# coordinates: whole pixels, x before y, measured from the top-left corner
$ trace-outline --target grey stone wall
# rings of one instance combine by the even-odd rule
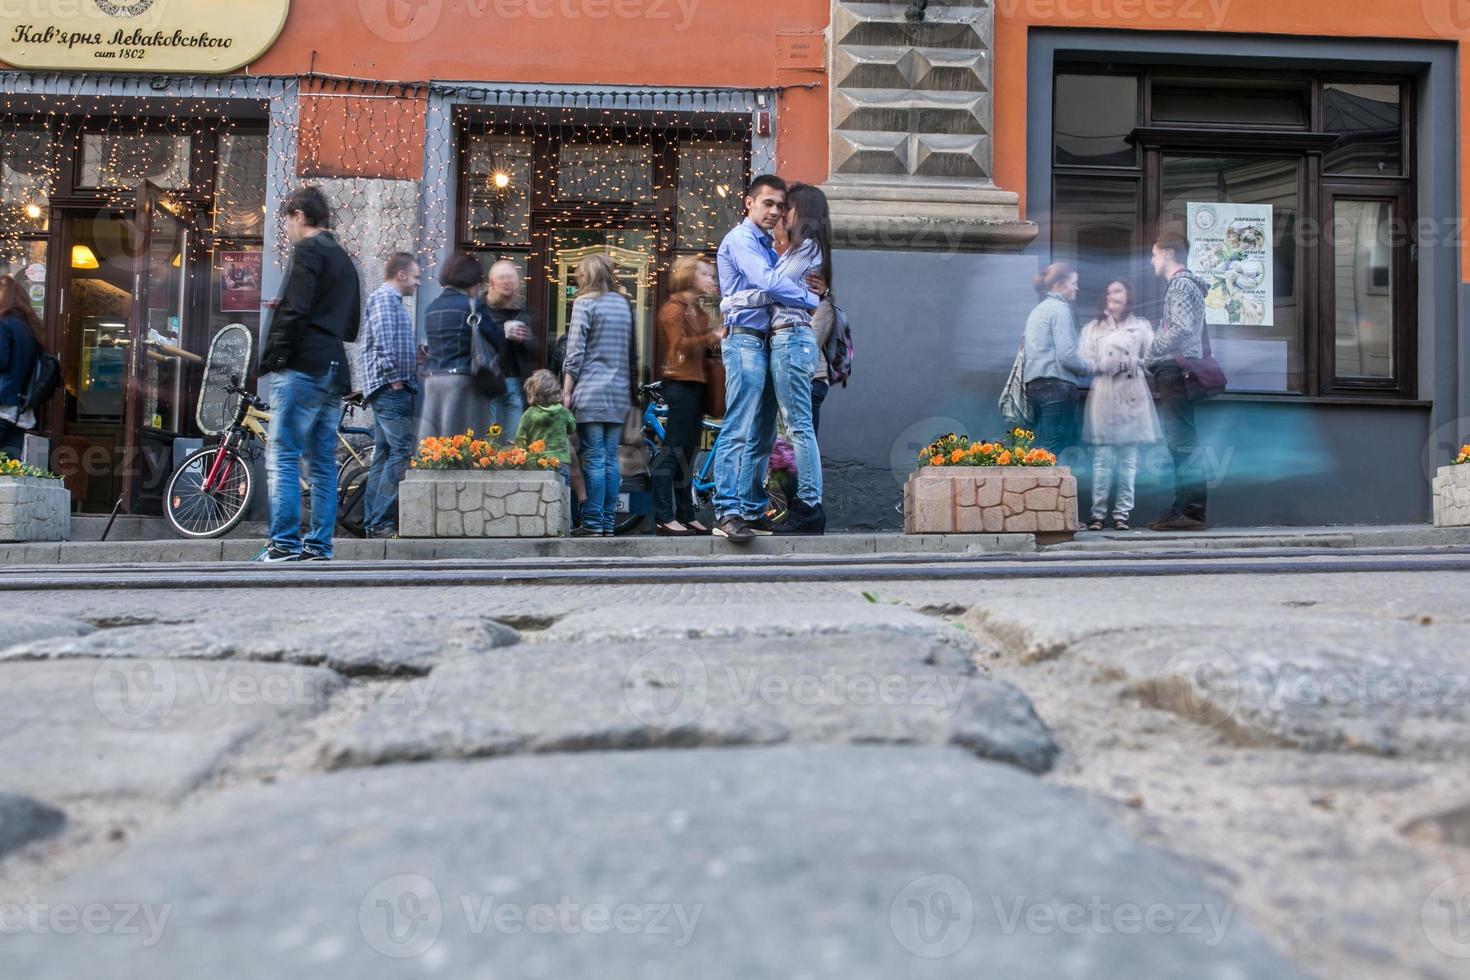
[[[60,480],[31,477],[0,477],[0,542],[49,541],[69,540],[71,496]]]

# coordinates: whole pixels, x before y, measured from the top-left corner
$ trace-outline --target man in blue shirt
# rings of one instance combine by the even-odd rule
[[[726,315],[722,357],[726,372],[726,409],[721,436],[716,448],[714,505],[716,514],[714,534],[737,543],[748,543],[757,534],[773,534],[774,528],[765,514],[764,475],[774,433],[776,409],[774,391],[769,382],[769,343],[771,306],[734,309]],[[800,284],[777,274],[772,232],[785,211],[786,185],[778,176],[762,175],[753,180],[745,199],[746,219],[724,237],[716,256],[722,294],[728,297],[752,288],[766,294],[774,305],[815,309],[823,297]]]
[[[399,483],[403,480],[415,448],[417,388],[417,356],[414,325],[404,302],[420,285],[420,267],[411,253],[394,253],[386,265],[384,283],[368,297],[365,322],[359,344],[359,362],[363,393],[374,414],[375,446],[365,494],[364,527],[368,537],[394,537],[397,532],[396,513]]]

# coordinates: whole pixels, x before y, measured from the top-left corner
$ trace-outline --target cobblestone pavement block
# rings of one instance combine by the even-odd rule
[[[296,725],[325,709],[329,696],[345,682],[331,671],[280,664],[226,664],[164,660],[86,661],[55,663],[3,663],[0,672],[0,786],[58,804],[79,798],[177,801],[200,784],[238,747],[271,727]]]
[[[733,640],[521,645],[490,657],[458,660],[435,671],[423,699],[397,693],[325,743],[321,759],[328,767],[524,753],[800,742],[962,745],[978,755],[1040,772],[1050,768],[1058,748],[1022,691],[980,675],[962,654],[935,638],[912,634],[899,642],[878,632],[853,635]]]
[[[14,645],[0,651],[0,661],[154,657],[209,660],[251,660],[327,667],[352,676],[423,675],[450,656],[481,653],[519,641],[515,630],[482,616],[352,609],[323,610],[314,615],[274,615],[268,612],[249,617],[205,618],[195,622],[160,626],[148,625],[107,630],[81,637],[45,639]]]
[[[51,836],[61,830],[65,823],[65,815],[59,810],[28,797],[0,790],[0,858],[31,841]]]
[[[1203,886],[1172,857],[1143,846],[1083,799],[1010,767],[975,760],[954,749],[793,746],[709,751],[586,753],[335,773],[210,799],[136,844],[112,864],[71,877],[54,896],[59,902],[142,905],[141,930],[61,935],[37,931],[6,938],[7,967],[30,980],[72,980],[105,963],[111,980],[228,976],[245,980],[305,975],[395,980],[408,975],[686,978],[813,977],[995,977],[1042,980],[1112,976],[1295,980],[1301,976],[1228,901]]]

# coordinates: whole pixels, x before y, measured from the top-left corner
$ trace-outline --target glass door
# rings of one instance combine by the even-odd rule
[[[1322,253],[1325,332],[1323,375],[1325,385],[1338,390],[1398,390],[1408,382],[1407,353],[1399,348],[1403,339],[1412,333],[1404,325],[1412,316],[1408,295],[1394,285],[1410,282],[1408,244],[1400,229],[1408,227],[1404,192],[1366,183],[1355,187],[1334,188],[1323,195],[1325,246]]]
[[[578,263],[589,254],[605,254],[612,263],[618,288],[633,302],[640,369],[643,381],[650,380],[655,348],[654,325],[657,284],[655,274],[658,258],[658,237],[656,229],[651,223],[645,226],[631,225],[623,228],[557,227],[549,231],[549,278],[546,314],[549,325],[548,343],[553,347],[565,336],[570,324],[572,303],[578,293],[574,273]]]
[[[126,464],[123,485],[124,508],[133,513],[159,512],[162,488],[172,468],[172,445],[186,424],[189,409],[184,405],[186,372],[191,365],[203,362],[200,355],[183,347],[188,312],[186,271],[199,224],[185,205],[147,180],[139,186],[136,211],[137,249],[135,255],[133,305],[128,367],[129,393],[124,431]]]

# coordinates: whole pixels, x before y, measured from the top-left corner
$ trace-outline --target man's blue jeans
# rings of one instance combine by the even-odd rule
[[[809,326],[795,326],[773,332],[770,347],[770,370],[776,400],[792,446],[797,468],[797,498],[814,508],[822,503],[823,487],[821,459],[814,428],[812,380],[818,356],[814,334]]]
[[[765,512],[765,493],[756,494],[763,483],[765,468],[775,427],[774,397],[767,380],[769,358],[765,339],[747,334],[732,334],[722,341],[722,358],[726,372],[726,406],[721,433],[716,447],[714,508],[717,519],[732,516],[754,519]],[[760,458],[764,447],[765,459]]]
[[[492,403],[491,419],[503,427],[501,443],[510,443],[515,439],[521,417],[525,411],[523,379],[506,376],[507,391]]]
[[[397,525],[397,505],[399,485],[404,478],[416,448],[416,393],[406,386],[399,390],[384,386],[368,400],[374,415],[375,441],[372,465],[368,476],[365,500],[364,525],[367,530]]]
[[[270,403],[272,411],[267,457],[270,491],[270,541],[277,549],[299,554],[303,549],[301,530],[301,474],[304,469],[311,485],[311,525],[303,546],[315,554],[331,558],[333,532],[337,515],[337,474],[335,458],[336,435],[341,413],[341,397],[336,388],[337,367],[334,363],[324,375],[316,376],[293,370],[282,370],[273,374]]]
[[[586,423],[578,425],[581,459],[587,496],[582,511],[581,525],[589,530],[611,534],[615,529],[621,482],[618,453],[623,425],[619,423]]]

